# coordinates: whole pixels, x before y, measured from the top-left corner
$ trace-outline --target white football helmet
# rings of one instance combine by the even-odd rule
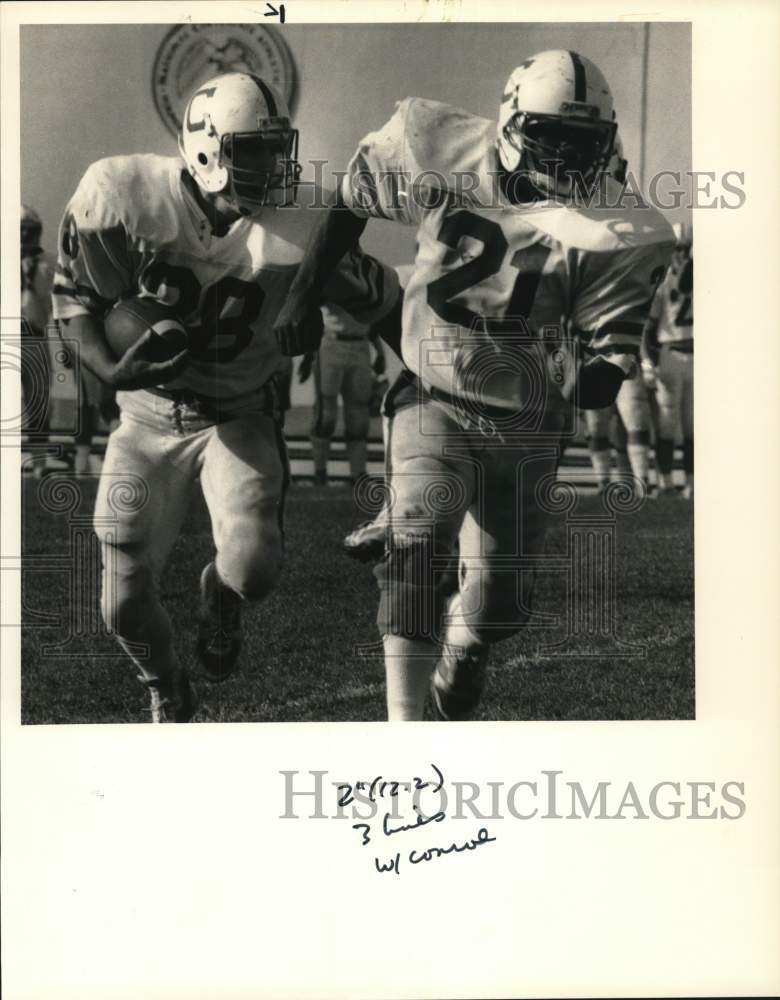
[[[185,109],[179,137],[179,151],[189,171],[203,192],[209,195],[220,194],[245,216],[266,207],[288,204],[292,200],[301,170],[297,160],[298,131],[291,127],[289,111],[282,97],[259,77],[244,72],[232,72],[215,77],[198,88],[190,99]]]
[[[543,193],[565,197],[574,192],[574,176],[580,177],[589,188],[607,168],[612,156],[617,126],[611,91],[601,71],[587,58],[569,50],[548,50],[526,59],[510,76],[503,94],[498,123],[498,154],[501,165],[507,173],[521,172]]]

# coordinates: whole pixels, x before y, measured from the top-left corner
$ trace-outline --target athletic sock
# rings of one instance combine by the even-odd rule
[[[384,636],[387,710],[389,721],[422,721],[431,674],[440,654],[440,648],[429,641],[412,639],[392,635]]]
[[[348,440],[345,442],[350,471],[350,476],[353,482],[355,482],[366,473],[367,442],[364,438],[359,440]]]

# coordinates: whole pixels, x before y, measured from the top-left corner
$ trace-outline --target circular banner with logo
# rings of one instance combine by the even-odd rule
[[[295,71],[292,57],[280,34],[272,28],[256,24],[181,24],[171,29],[161,43],[154,62],[152,84],[155,106],[164,124],[174,136],[178,135],[182,113],[191,94],[206,80],[226,72],[246,72],[259,76],[282,94],[292,112],[295,96]]]

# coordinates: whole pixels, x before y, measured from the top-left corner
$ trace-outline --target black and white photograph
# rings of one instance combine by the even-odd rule
[[[169,1000],[773,996],[780,994],[778,563],[780,340],[776,337],[780,152],[780,8],[764,0],[716,4],[479,0],[287,0],[268,2],[1,3],[0,362],[0,755],[3,996],[13,1000]]]
[[[694,715],[694,573],[693,268],[690,23],[279,25],[262,24],[30,25],[21,28],[22,370],[24,385],[22,719],[26,723],[691,719]]]

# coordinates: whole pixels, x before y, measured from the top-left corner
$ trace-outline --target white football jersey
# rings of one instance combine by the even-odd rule
[[[651,316],[658,320],[657,337],[658,343],[674,343],[693,339],[693,257],[691,256],[679,266],[675,262],[669,268],[663,281],[659,287],[651,308]]]
[[[495,123],[439,102],[407,97],[382,129],[367,135],[359,145],[342,182],[342,199],[356,213],[418,226],[418,249],[413,270],[405,285],[402,347],[405,364],[425,382],[441,390],[512,410],[527,404],[528,378],[518,367],[519,345],[545,359],[541,343],[572,327],[593,352],[625,356],[638,354],[642,330],[656,287],[668,264],[674,240],[672,228],[653,207],[568,207],[552,201],[513,205],[500,192]],[[544,361],[545,378],[555,377],[549,361]],[[608,187],[614,204],[619,189]]]
[[[60,227],[58,268],[53,293],[55,318],[65,319],[87,313],[102,319],[117,299],[138,295],[152,297],[176,309],[190,333],[192,363],[168,388],[186,388],[206,396],[233,399],[259,388],[279,369],[281,356],[272,327],[288,292],[310,236],[324,208],[272,208],[234,223],[223,237],[215,236],[191,192],[184,185],[182,160],[151,155],[131,155],[100,160],[88,168],[66,211]],[[394,270],[357,251],[346,255],[326,287],[324,296],[370,324],[383,316],[397,300],[398,282]]]

